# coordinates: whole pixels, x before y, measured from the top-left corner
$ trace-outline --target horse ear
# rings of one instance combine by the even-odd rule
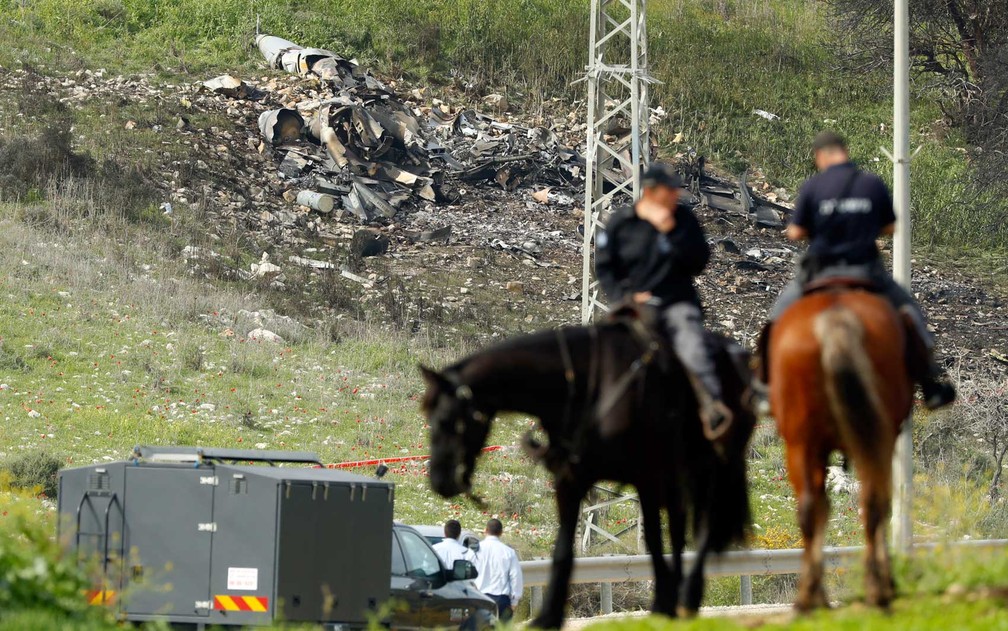
[[[433,369],[430,368],[421,364],[419,368],[424,380],[427,385],[428,389],[444,389],[447,382],[443,375]]]

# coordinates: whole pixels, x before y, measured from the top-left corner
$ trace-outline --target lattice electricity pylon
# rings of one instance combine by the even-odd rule
[[[590,322],[597,310],[608,309],[599,299],[598,282],[593,278],[594,240],[597,228],[615,204],[632,203],[640,194],[640,173],[651,162],[648,85],[654,81],[648,74],[646,24],[646,0],[592,0],[588,62],[586,79],[588,85],[585,213],[583,250],[582,323]]]

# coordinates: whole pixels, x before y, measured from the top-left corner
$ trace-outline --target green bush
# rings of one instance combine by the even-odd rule
[[[65,628],[70,620],[99,623],[105,620],[106,612],[88,605],[83,594],[90,584],[72,557],[64,556],[53,535],[54,528],[49,520],[40,518],[37,513],[38,506],[30,497],[5,487],[0,489],[0,504],[4,513],[0,523],[0,620],[6,622],[12,615],[27,612],[45,612],[44,617],[60,624],[52,628]]]
[[[58,491],[58,479],[57,475],[63,464],[62,460],[46,451],[39,450],[26,452],[10,458],[0,466],[0,471],[5,471],[9,476],[9,483],[14,488],[29,492],[37,491],[49,498],[55,499]]]

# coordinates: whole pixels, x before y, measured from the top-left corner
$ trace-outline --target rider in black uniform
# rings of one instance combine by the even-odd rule
[[[596,234],[596,271],[603,289],[612,304],[628,301],[660,308],[674,350],[689,374],[696,393],[707,435],[712,439],[722,434],[729,426],[732,414],[722,401],[722,390],[711,353],[706,341],[700,300],[692,279],[702,273],[710,257],[710,250],[703,230],[691,210],[677,206],[681,178],[667,165],[658,163],[650,167],[642,176],[642,197],[634,205],[616,209],[606,227]]]
[[[770,320],[759,342],[763,381],[766,376],[766,350],[772,324],[782,313],[802,296],[805,285],[814,280],[832,278],[852,278],[865,280],[875,287],[899,310],[908,316],[928,355],[928,366],[912,372],[923,388],[925,405],[932,409],[949,404],[956,398],[952,385],[942,381],[942,371],[933,358],[934,341],[919,306],[909,292],[896,282],[885,268],[875,240],[880,236],[893,234],[896,220],[889,190],[879,177],[862,171],[851,161],[845,139],[832,132],[823,132],[816,137],[813,147],[817,167],[820,173],[807,180],[800,190],[796,207],[786,235],[794,241],[809,240],[809,246],[797,276],[781,293],[771,313]]]

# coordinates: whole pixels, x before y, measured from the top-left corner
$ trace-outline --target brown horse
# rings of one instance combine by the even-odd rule
[[[861,481],[862,516],[865,528],[866,600],[871,605],[886,607],[895,596],[884,526],[891,507],[891,468],[896,437],[912,406],[912,384],[907,375],[908,338],[905,325],[885,298],[863,291],[834,289],[806,296],[784,313],[774,326],[770,344],[770,405],[786,447],[787,467],[798,504],[798,519],[805,546],[796,607],[800,611],[829,606],[822,580],[823,568],[822,551],[829,510],[825,482],[828,458],[837,449],[852,459]]]

